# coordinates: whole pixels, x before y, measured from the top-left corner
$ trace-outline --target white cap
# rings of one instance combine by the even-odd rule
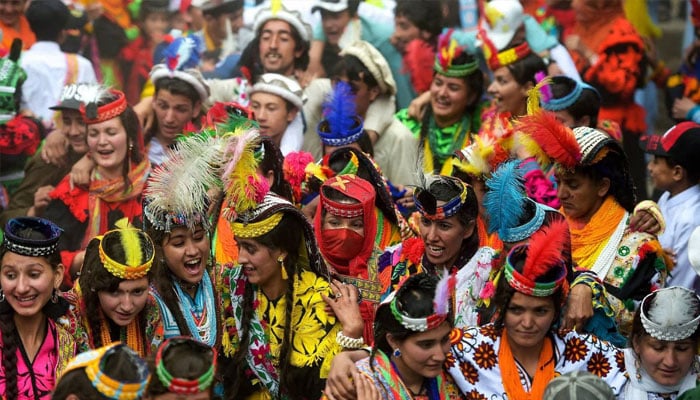
[[[273,11],[272,8],[264,8],[259,11],[255,18],[253,30],[258,34],[261,27],[269,20],[282,20],[290,24],[298,32],[300,36],[305,42],[311,42],[312,33],[310,25],[304,22],[299,11],[288,10],[283,6],[281,4],[279,9]]]
[[[261,92],[273,94],[283,98],[291,103],[296,107],[301,110],[305,101],[305,97],[302,89],[296,80],[274,73],[268,73],[260,76],[259,80],[254,85],[251,91],[251,95],[257,92]]]
[[[491,40],[498,51],[504,50],[510,42],[515,34],[516,30],[523,24],[524,18],[524,10],[519,0],[493,0],[484,4],[484,16],[483,27],[486,33],[487,37]]]
[[[316,0],[315,3],[311,9],[312,13],[320,10],[324,10],[335,13],[340,12],[345,10],[349,8],[348,0]]]

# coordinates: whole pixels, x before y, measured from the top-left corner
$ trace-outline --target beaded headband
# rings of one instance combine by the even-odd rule
[[[329,146],[344,146],[357,142],[363,134],[363,121],[361,117],[356,114],[355,99],[355,95],[349,83],[340,81],[335,84],[333,91],[328,97],[324,103],[323,108],[323,114],[324,118],[317,126],[317,132],[323,144]]]
[[[599,97],[600,95],[596,89],[587,83],[574,80],[575,86],[571,92],[560,98],[555,98],[550,96],[548,100],[542,102],[542,108],[549,111],[559,111],[564,110],[572,106],[580,97],[584,89],[593,90]]]
[[[504,67],[514,63],[522,59],[531,53],[531,50],[527,42],[523,42],[523,43],[515,47],[496,53],[492,54],[488,61],[490,69],[494,71],[502,67]]]
[[[683,340],[691,336],[697,329],[700,323],[700,298],[695,292],[683,287],[674,286],[668,288],[660,289],[645,296],[639,308],[641,323],[647,333],[658,340],[671,341]]]
[[[214,374],[216,369],[217,359],[217,353],[215,349],[204,344],[187,337],[181,336],[168,339],[160,345],[155,358],[155,373],[161,383],[169,392],[179,394],[195,394],[203,392],[210,388],[214,380]],[[163,360],[163,356],[170,350],[179,346],[187,346],[197,350],[204,357],[206,357],[206,363],[210,364],[209,369],[196,379],[189,379],[174,377],[167,369]]]
[[[592,165],[598,163],[611,149],[621,154],[624,153],[619,143],[605,132],[589,127],[577,127],[572,130],[576,140],[579,145],[581,154],[580,165]]]
[[[436,286],[433,302],[434,313],[426,317],[420,318],[410,317],[403,312],[402,307],[398,300],[397,294],[401,292],[403,286],[392,292],[381,304],[388,304],[395,319],[399,322],[407,329],[416,332],[424,332],[437,327],[447,320],[449,314],[451,294],[453,293],[456,282],[456,275],[450,274],[445,270],[441,279]]]
[[[556,212],[554,209],[536,202],[529,198],[525,198],[525,202],[530,204],[534,210],[534,214],[531,219],[521,225],[513,227],[504,226],[497,231],[502,241],[512,243],[521,241],[527,239],[541,227],[545,218],[545,211],[549,210]]]
[[[506,280],[511,287],[517,291],[524,294],[537,297],[546,297],[551,295],[558,290],[565,279],[566,275],[566,269],[563,261],[556,267],[561,268],[561,272],[558,276],[556,280],[549,282],[537,282],[530,277],[523,275],[514,268],[512,258],[519,257],[523,257],[527,250],[527,245],[519,245],[512,249],[507,258],[503,269]]]
[[[113,343],[113,344],[78,354],[68,365],[64,371],[64,375],[72,370],[84,369],[87,377],[95,389],[103,395],[110,399],[117,400],[129,400],[140,399],[148,383],[150,376],[147,364],[138,354],[126,345],[119,343]],[[136,381],[122,382],[117,380],[109,375],[110,371],[105,371],[106,360],[118,353],[122,352],[128,355],[129,360],[138,377]]]
[[[99,248],[99,253],[100,259],[106,270],[116,277],[123,279],[131,280],[138,279],[146,275],[151,268],[155,253],[154,246],[149,236],[140,230],[131,228],[125,229],[117,229],[109,231],[103,235],[95,237],[100,241]],[[111,258],[106,252],[104,246],[105,240],[111,240],[112,236],[117,236],[120,242],[125,254],[126,263],[123,264]]]
[[[279,224],[283,216],[283,212],[275,212],[257,221],[256,220],[265,214],[270,210],[274,209],[287,203],[284,199],[274,196],[266,195],[263,200],[256,208],[242,213],[237,214],[236,219],[230,223],[231,228],[235,236],[246,239],[259,237],[269,232]]]
[[[42,218],[32,217],[18,217],[8,221],[5,227],[4,236],[2,245],[10,252],[26,256],[35,257],[40,257],[52,255],[58,250],[58,244],[62,231],[59,227],[50,221]],[[42,234],[45,239],[37,239],[23,238],[18,235],[20,230],[24,230],[29,229]]]
[[[440,220],[448,218],[456,214],[466,202],[468,193],[468,185],[457,178],[445,176],[438,176],[439,180],[447,181],[451,182],[461,188],[459,195],[454,197],[440,206],[437,206],[437,200],[432,193],[429,192],[429,188],[416,187],[414,194],[414,199],[415,205],[419,212],[426,218],[430,220]]]
[[[453,63],[454,59],[458,57],[463,51],[458,45],[456,40],[451,38],[452,28],[445,34],[441,35],[438,44],[438,49],[434,64],[434,71],[442,75],[449,77],[464,77],[469,75],[479,69],[478,59],[475,58],[470,62],[463,64],[457,64]]]
[[[374,197],[375,192],[370,183],[354,175],[338,175],[325,181],[320,191],[321,203],[324,209],[329,213],[338,217],[351,218],[358,217],[364,215],[365,209],[365,204],[374,204]],[[348,203],[335,201],[327,196],[326,192],[329,188],[334,189],[348,197],[355,199],[358,202]]]
[[[97,99],[93,102],[86,104],[80,104],[80,110],[86,124],[94,124],[112,119],[122,114],[127,109],[127,103],[125,95],[122,91],[112,89],[108,92],[117,97],[109,103],[99,106],[97,104]]]

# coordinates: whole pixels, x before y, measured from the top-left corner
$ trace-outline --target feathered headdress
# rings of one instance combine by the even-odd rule
[[[80,111],[87,125],[88,124],[93,124],[109,120],[118,116],[126,110],[127,106],[126,98],[123,92],[103,86],[94,85],[85,90],[83,102],[80,106]],[[107,102],[111,97],[112,101]],[[98,106],[101,102],[103,104]]]
[[[435,72],[448,77],[464,77],[478,70],[478,60],[474,57],[470,57],[466,63],[462,64],[455,63],[455,59],[459,57],[465,50],[458,45],[456,40],[451,37],[453,30],[452,28],[447,32],[439,37],[437,53],[435,58],[434,67]]]
[[[255,154],[260,145],[260,138],[259,131],[255,129],[239,130],[225,134],[227,143],[224,153],[225,165],[224,163],[222,177],[225,197],[222,215],[230,221],[234,220],[238,214],[254,209],[263,199],[269,190],[269,183],[257,171],[259,161]]]
[[[700,323],[700,299],[695,292],[683,287],[676,286],[657,290],[644,298],[640,307],[640,314],[642,325],[647,333],[658,340],[669,341],[676,341],[685,339],[694,334]]]
[[[363,132],[363,125],[362,120],[356,113],[355,96],[352,92],[352,87],[346,82],[340,81],[336,83],[333,91],[326,100],[323,107],[323,113],[324,119],[317,125],[317,131],[323,144],[330,146],[344,146],[358,141]]]
[[[432,83],[433,76],[435,52],[433,47],[427,42],[421,39],[413,39],[406,47],[406,51],[403,58],[404,68],[409,74],[411,78],[411,82],[416,93],[422,93],[428,91]]]
[[[518,131],[518,139],[520,143],[528,152],[536,157],[540,165],[549,165],[552,160],[558,164],[568,169],[575,167],[581,159],[581,150],[573,131],[558,121],[553,113],[538,109],[534,114],[521,117],[514,128]]]
[[[207,112],[205,118],[204,127],[212,129],[216,129],[222,132],[233,132],[240,128],[249,129],[258,127],[257,123],[254,119],[254,113],[248,108],[243,106],[236,102],[216,102]]]
[[[181,36],[174,39],[163,52],[166,65],[171,72],[198,67],[200,60],[200,53],[204,46],[201,38],[196,35],[191,35],[187,36]]]
[[[303,197],[304,185],[307,179],[307,174],[306,169],[309,164],[314,164],[313,156],[310,153],[302,151],[288,153],[284,160],[283,167],[284,178],[291,184],[295,204],[299,204]]]
[[[562,252],[569,240],[568,223],[564,220],[556,220],[550,225],[533,234],[528,243],[514,247],[509,253],[504,266],[504,275],[509,285],[517,291],[530,296],[543,297],[550,296],[561,288],[565,281],[567,272]]]
[[[519,164],[519,160],[512,160],[504,163],[493,173],[491,178],[485,181],[488,190],[484,196],[483,204],[489,216],[488,231],[490,233],[498,231],[500,236],[506,228],[518,226],[525,209],[526,197],[522,171],[518,168]]]
[[[441,278],[436,284],[433,299],[433,314],[421,318],[411,317],[406,314],[403,310],[403,306],[399,300],[402,296],[403,291],[412,289],[418,286],[425,287],[424,284],[430,284],[434,282],[426,281],[426,278],[430,279],[425,273],[413,275],[403,282],[397,290],[390,293],[382,302],[382,304],[388,304],[395,319],[403,326],[407,329],[414,332],[424,332],[428,330],[436,328],[446,321],[450,314],[451,298],[454,292],[456,281],[456,276],[444,269]]]
[[[222,138],[214,136],[211,132],[203,132],[178,141],[177,151],[170,151],[169,157],[152,174],[145,191],[144,208],[144,214],[149,222],[158,230],[169,232],[172,226],[179,225],[194,229],[195,225],[201,224],[208,230],[209,222],[207,211],[210,201],[208,193],[209,189],[220,185],[217,168],[224,162],[223,154],[224,142]]]
[[[473,176],[482,178],[490,176],[495,166],[493,162],[495,151],[493,138],[486,136],[475,136],[473,143],[456,153],[456,157],[452,157],[451,161],[454,168]]]
[[[526,41],[519,45],[499,52],[496,46],[489,38],[485,30],[481,28],[478,33],[478,37],[482,44],[482,50],[485,58],[491,71],[494,71],[502,67],[504,67],[514,63],[522,59],[531,53],[531,49]]]
[[[544,71],[540,71],[535,74],[535,78],[537,83],[535,86],[528,90],[527,109],[527,114],[530,115],[534,113],[540,109],[540,102],[549,102],[552,97],[551,89],[549,85],[551,83],[551,79],[549,79]]]
[[[448,218],[456,214],[468,201],[468,185],[457,178],[448,176],[438,175],[426,175],[422,174],[421,184],[414,190],[414,198],[415,206],[424,218],[431,220],[439,220]],[[432,191],[432,186],[439,182],[449,185],[458,190],[456,196],[440,205],[437,204],[438,201]]]

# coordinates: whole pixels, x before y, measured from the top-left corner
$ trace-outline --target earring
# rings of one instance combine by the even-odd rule
[[[397,358],[401,356],[401,352],[399,348],[395,348],[397,349],[394,349],[392,355]]]
[[[129,148],[129,151],[133,150],[133,143],[129,143],[128,150]]]
[[[5,301],[5,297],[4,292],[2,288],[0,288],[0,302],[4,302]]]
[[[55,304],[56,303],[58,302],[58,291],[55,287],[54,289],[51,297],[51,302]]]
[[[634,364],[636,372],[635,373],[635,377],[639,383],[640,381],[641,383],[642,378],[640,370],[641,366],[640,361],[638,357],[635,357],[635,361]]]
[[[281,267],[281,276],[283,280],[287,280],[289,279],[284,263],[284,258],[281,256],[279,256],[277,260]]]

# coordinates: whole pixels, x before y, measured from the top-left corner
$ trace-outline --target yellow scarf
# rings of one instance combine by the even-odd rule
[[[593,216],[590,221],[581,228],[577,228],[578,223],[567,216],[571,235],[571,239],[572,257],[575,265],[588,269],[592,268],[600,254],[607,244],[625,214],[625,209],[617,203],[613,196],[607,196],[599,209]]]

